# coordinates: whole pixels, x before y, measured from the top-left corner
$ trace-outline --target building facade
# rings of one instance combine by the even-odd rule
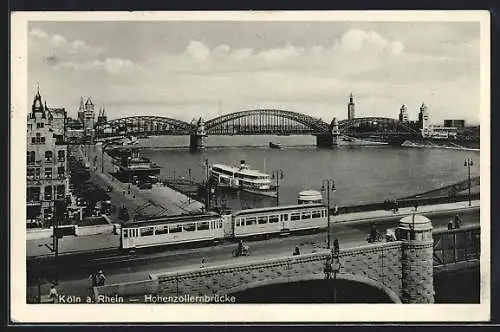
[[[33,101],[32,109],[27,118],[27,213],[27,223],[47,221],[53,217],[55,200],[65,200],[69,193],[69,175],[67,157],[67,146],[64,139],[64,130],[66,118],[66,113],[64,109],[50,109],[43,102],[38,89]]]
[[[465,120],[461,119],[454,119],[450,120],[444,120],[444,127],[448,127],[463,128],[465,127]]]
[[[352,92],[349,97],[348,110],[348,120],[353,120],[355,117],[355,105]]]

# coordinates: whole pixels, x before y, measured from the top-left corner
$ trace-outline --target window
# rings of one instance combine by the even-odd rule
[[[218,221],[218,225],[219,227],[217,228],[222,228],[223,226],[223,221],[221,220]]]
[[[28,163],[32,163],[35,162],[35,151],[30,151],[28,152],[27,153],[27,161]]]
[[[250,218],[246,218],[245,225],[246,223],[246,226],[252,225],[256,224],[256,218],[254,217]]]
[[[45,154],[45,159],[47,162],[51,162],[53,158],[53,152],[51,151],[46,151]]]
[[[288,214],[281,214],[281,221],[288,221]]]
[[[185,223],[187,224],[183,224],[183,230],[186,231],[195,231],[195,223]]]
[[[269,223],[276,223],[280,220],[279,219],[278,215],[272,215],[270,216],[269,217]]]
[[[156,226],[155,230],[155,234],[157,235],[162,234],[168,234],[168,226],[160,225],[161,226]]]
[[[209,222],[198,222],[197,226],[197,230],[208,230],[209,228]]]
[[[45,170],[45,178],[49,179],[52,178],[52,167],[46,167]]]
[[[57,168],[58,177],[65,177],[65,167],[63,166],[61,166]]]
[[[52,186],[45,186],[44,191],[44,199],[47,200],[52,200]]]
[[[267,216],[259,216],[258,219],[258,224],[267,224],[268,218]]]
[[[124,238],[128,238],[128,229],[124,229],[123,232],[123,236]]]
[[[59,152],[58,150],[58,157],[57,157],[59,162],[64,162],[65,160],[65,152],[64,150],[60,150]]]
[[[32,136],[31,142],[32,144],[36,144],[36,139],[33,137]]]
[[[40,139],[40,143],[43,144],[45,143],[45,137],[42,136]]]
[[[40,200],[40,188],[38,187],[28,187],[27,190],[27,198],[28,202],[35,201],[35,202]]]
[[[290,219],[292,221],[300,220],[300,213],[292,213]]]
[[[236,219],[236,226],[238,227],[240,226],[240,222],[241,222],[241,226],[244,226],[244,219]]]
[[[142,227],[141,229],[140,227],[140,232],[141,236],[150,236],[154,234],[154,228],[152,227]]]
[[[33,168],[27,168],[27,178],[29,179],[33,179],[35,174],[35,169]]]
[[[41,123],[37,123],[37,128],[44,128],[44,123],[43,122]]]
[[[312,218],[320,218],[321,216],[321,212],[319,211],[313,211],[312,214]]]
[[[40,178],[41,169],[37,167],[36,169],[35,167],[35,178],[38,179]]]
[[[182,232],[182,225],[171,225],[167,228],[169,229],[169,233],[173,233]]]
[[[59,199],[64,199],[65,197],[65,186],[63,185],[58,185],[57,187],[56,194],[56,198]]]
[[[309,212],[303,212],[302,215],[302,219],[311,219],[311,213]]]
[[[48,208],[44,208],[44,213],[43,213],[45,217],[50,217],[52,213],[52,209],[50,207]]]

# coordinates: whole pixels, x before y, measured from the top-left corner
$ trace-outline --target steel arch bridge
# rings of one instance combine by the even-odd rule
[[[320,119],[296,112],[274,109],[258,109],[254,110],[249,110],[232,113],[220,116],[210,120],[205,123],[205,127],[208,134],[215,135],[252,135],[281,134],[286,135],[309,134],[323,134],[329,132],[330,128],[329,124]]]
[[[96,128],[96,137],[106,137],[122,135],[188,135],[192,132],[194,127],[192,124],[179,120],[165,117],[153,116],[133,116],[108,121],[103,123],[97,123]]]
[[[357,118],[350,120],[343,120],[339,122],[339,129],[341,134],[349,136],[360,137],[364,137],[372,135],[385,136],[395,135],[404,136],[417,136],[421,135],[419,131],[406,124],[395,119],[380,117],[366,117],[362,118]]]

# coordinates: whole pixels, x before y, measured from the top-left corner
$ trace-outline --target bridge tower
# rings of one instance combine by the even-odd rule
[[[434,303],[433,272],[433,249],[432,224],[430,220],[423,215],[415,215],[403,217],[400,221],[396,233],[396,238],[402,242],[402,256],[401,260],[402,266],[402,284],[401,299],[403,303]]]
[[[195,127],[193,131],[190,136],[190,150],[193,151],[200,151],[204,149],[205,147],[207,134],[206,132],[204,120],[200,117],[199,120],[194,122]]]
[[[399,121],[403,123],[409,123],[409,118],[407,106],[404,104],[403,104],[400,109],[399,117]]]
[[[430,134],[429,117],[429,113],[427,105],[424,104],[426,103],[422,103],[419,114],[419,121],[421,132],[423,137],[428,137]]]
[[[353,120],[355,117],[355,106],[353,94],[351,93],[349,97],[348,110],[348,120]]]
[[[330,127],[330,131],[322,134],[317,134],[316,137],[317,143],[317,147],[328,147],[326,148],[336,147],[338,144],[338,137],[340,133],[337,119],[333,117],[333,119],[329,127]]]

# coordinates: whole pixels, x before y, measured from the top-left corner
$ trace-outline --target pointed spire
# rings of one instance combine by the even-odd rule
[[[84,108],[84,106],[83,97],[81,96],[80,104],[79,109],[81,112]]]
[[[37,82],[37,96],[40,96],[39,82]]]
[[[349,98],[349,102],[352,103],[353,103],[353,94],[351,91]]]

